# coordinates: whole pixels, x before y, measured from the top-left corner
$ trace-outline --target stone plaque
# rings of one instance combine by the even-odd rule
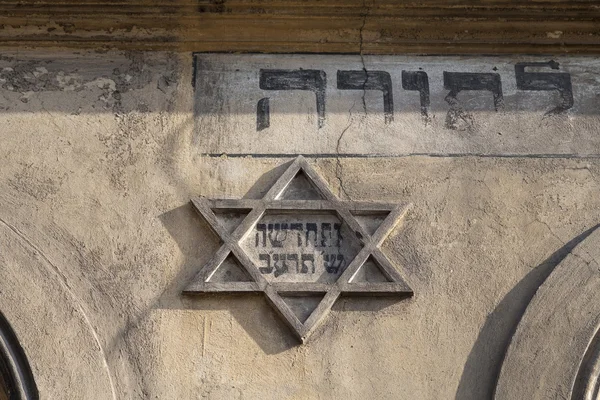
[[[190,294],[225,292],[262,292],[287,323],[298,338],[304,342],[327,314],[339,296],[343,294],[362,294],[410,296],[413,292],[379,247],[406,212],[408,206],[368,202],[342,201],[336,198],[319,175],[300,155],[287,169],[261,200],[214,200],[199,198],[191,200],[194,206],[224,243],[184,292]]]
[[[593,156],[600,153],[599,120],[593,116],[600,110],[599,61],[594,57],[545,58],[526,56],[502,57],[388,56],[312,55],[261,55],[197,54],[195,61],[195,108],[197,145],[201,154],[239,156],[292,156],[299,154],[327,157],[340,157],[428,155],[434,156],[471,155],[510,157],[523,155],[551,157],[564,156]]]

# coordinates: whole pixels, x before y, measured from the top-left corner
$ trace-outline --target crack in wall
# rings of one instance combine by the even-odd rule
[[[365,78],[362,87],[362,103],[364,114],[362,121],[366,119],[367,115],[366,96],[366,88],[369,78],[363,52],[364,48],[364,29],[369,15],[374,4],[374,0],[372,1],[370,5],[367,5],[367,0],[363,0],[363,4],[362,23],[359,29],[359,54]],[[343,193],[347,199],[351,199],[344,185],[342,177],[343,173],[343,168],[340,157],[340,150],[341,142],[345,134],[352,124],[352,111],[357,103],[355,101],[349,111],[349,121],[347,126],[342,131],[337,141],[336,148],[336,163],[335,176],[338,181],[341,193]]]
[[[540,218],[536,216],[534,220],[536,222],[541,224],[546,227],[547,230],[549,231],[550,235],[560,242],[560,243],[564,245],[566,244],[565,240],[559,237],[547,223],[539,219]]]
[[[367,69],[364,57],[364,29],[368,18],[374,5],[375,0],[372,1],[370,5],[367,5],[367,0],[363,0],[363,7],[364,11],[362,15],[363,18],[361,27],[359,29],[359,54],[365,78],[363,85],[363,93],[362,98],[363,110],[365,114],[365,119],[367,114],[366,97],[366,87],[369,78]]]
[[[340,150],[341,142],[345,134],[352,124],[352,111],[357,103],[355,101],[352,106],[349,110],[349,115],[348,124],[342,131],[340,135],[337,140],[336,149],[336,163],[335,176],[338,181],[341,193],[343,193],[347,199],[351,199],[350,195],[347,192],[343,183],[342,177],[342,173],[343,167],[341,163],[340,154]]]

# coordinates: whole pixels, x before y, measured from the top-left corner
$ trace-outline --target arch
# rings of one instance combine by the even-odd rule
[[[598,335],[600,324],[600,228],[599,227],[584,240],[559,264],[548,278],[539,288],[529,305],[519,324],[506,353],[498,380],[494,398],[498,400],[547,399],[596,400],[594,392],[598,390],[598,381],[600,365],[600,346]]]
[[[26,353],[31,370],[35,375],[35,387],[43,398],[61,398],[75,392],[80,398],[102,400],[115,397],[115,389],[112,382],[102,342],[89,318],[86,305],[65,281],[59,266],[70,263],[54,250],[57,260],[53,262],[45,255],[53,252],[48,249],[43,251],[20,230],[0,218],[0,235],[4,250],[0,253],[0,302],[5,320],[11,321],[0,327],[0,341],[7,344],[0,350],[15,355]],[[36,399],[36,397],[21,397],[15,399]],[[11,327],[10,331],[1,327]],[[22,384],[21,391],[27,387]],[[69,345],[58,345],[65,342]],[[18,370],[8,368],[14,372]]]
[[[9,400],[37,400],[39,396],[33,375],[27,359],[23,350],[17,338],[8,321],[2,313],[0,313],[0,374],[8,396]]]
[[[597,332],[584,357],[576,379],[572,394],[572,399],[591,400],[595,400],[599,398],[600,394],[600,336]]]

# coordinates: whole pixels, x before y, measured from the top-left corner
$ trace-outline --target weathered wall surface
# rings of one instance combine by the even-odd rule
[[[575,144],[567,154],[549,157],[504,155],[402,155],[373,158],[335,156],[335,146],[308,160],[338,197],[344,200],[410,202],[414,206],[382,247],[415,292],[413,297],[403,300],[363,297],[342,298],[306,344],[300,346],[276,313],[260,295],[186,297],[180,293],[219,247],[219,240],[188,203],[191,197],[226,198],[261,198],[290,158],[276,155],[282,150],[263,147],[270,157],[231,157],[214,155],[212,131],[198,122],[198,96],[193,87],[193,58],[190,54],[90,52],[4,54],[0,62],[0,149],[3,166],[0,170],[0,305],[21,342],[33,370],[41,398],[106,399],[114,398],[207,399],[491,399],[504,354],[522,313],[540,285],[557,265],[600,221],[600,164],[594,126],[598,125],[597,96],[575,104],[578,110],[545,119],[540,131],[557,132],[566,124],[582,127],[572,132]],[[523,108],[518,119],[541,120],[544,111]],[[341,115],[328,129],[340,134],[349,120]],[[315,111],[299,110],[309,124],[316,123]],[[591,62],[587,77],[595,79],[595,62]],[[517,124],[509,114],[502,114],[507,124]],[[458,136],[461,143],[469,143],[469,136]],[[518,148],[516,138],[505,145]]]

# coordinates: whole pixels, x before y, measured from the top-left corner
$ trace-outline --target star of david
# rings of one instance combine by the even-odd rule
[[[340,295],[377,295],[407,297],[414,293],[380,248],[385,239],[400,222],[410,206],[404,205],[339,200],[330,190],[325,182],[303,157],[298,156],[261,199],[213,200],[200,197],[191,200],[192,204],[222,241],[222,245],[184,290],[184,294],[261,292],[303,344],[325,318]],[[329,213],[338,219],[354,237],[343,240],[356,240],[360,249],[331,282],[279,281],[275,278],[267,279],[266,270],[244,246],[255,232],[258,246],[259,237],[256,231],[259,222],[267,215],[281,215],[289,217],[310,213],[317,214]],[[222,217],[223,213],[239,213],[242,217],[227,225]],[[367,268],[375,269],[379,279],[368,279]],[[304,182],[303,190],[297,190],[294,182],[303,176]],[[379,216],[375,226],[365,223],[370,216]],[[288,227],[292,224],[269,224],[269,229],[274,225]],[[234,265],[237,271],[221,271]],[[303,297],[317,300],[303,303]],[[304,236],[298,236],[298,244],[302,242]],[[307,241],[311,232],[306,232]],[[304,311],[299,313],[298,307]]]

